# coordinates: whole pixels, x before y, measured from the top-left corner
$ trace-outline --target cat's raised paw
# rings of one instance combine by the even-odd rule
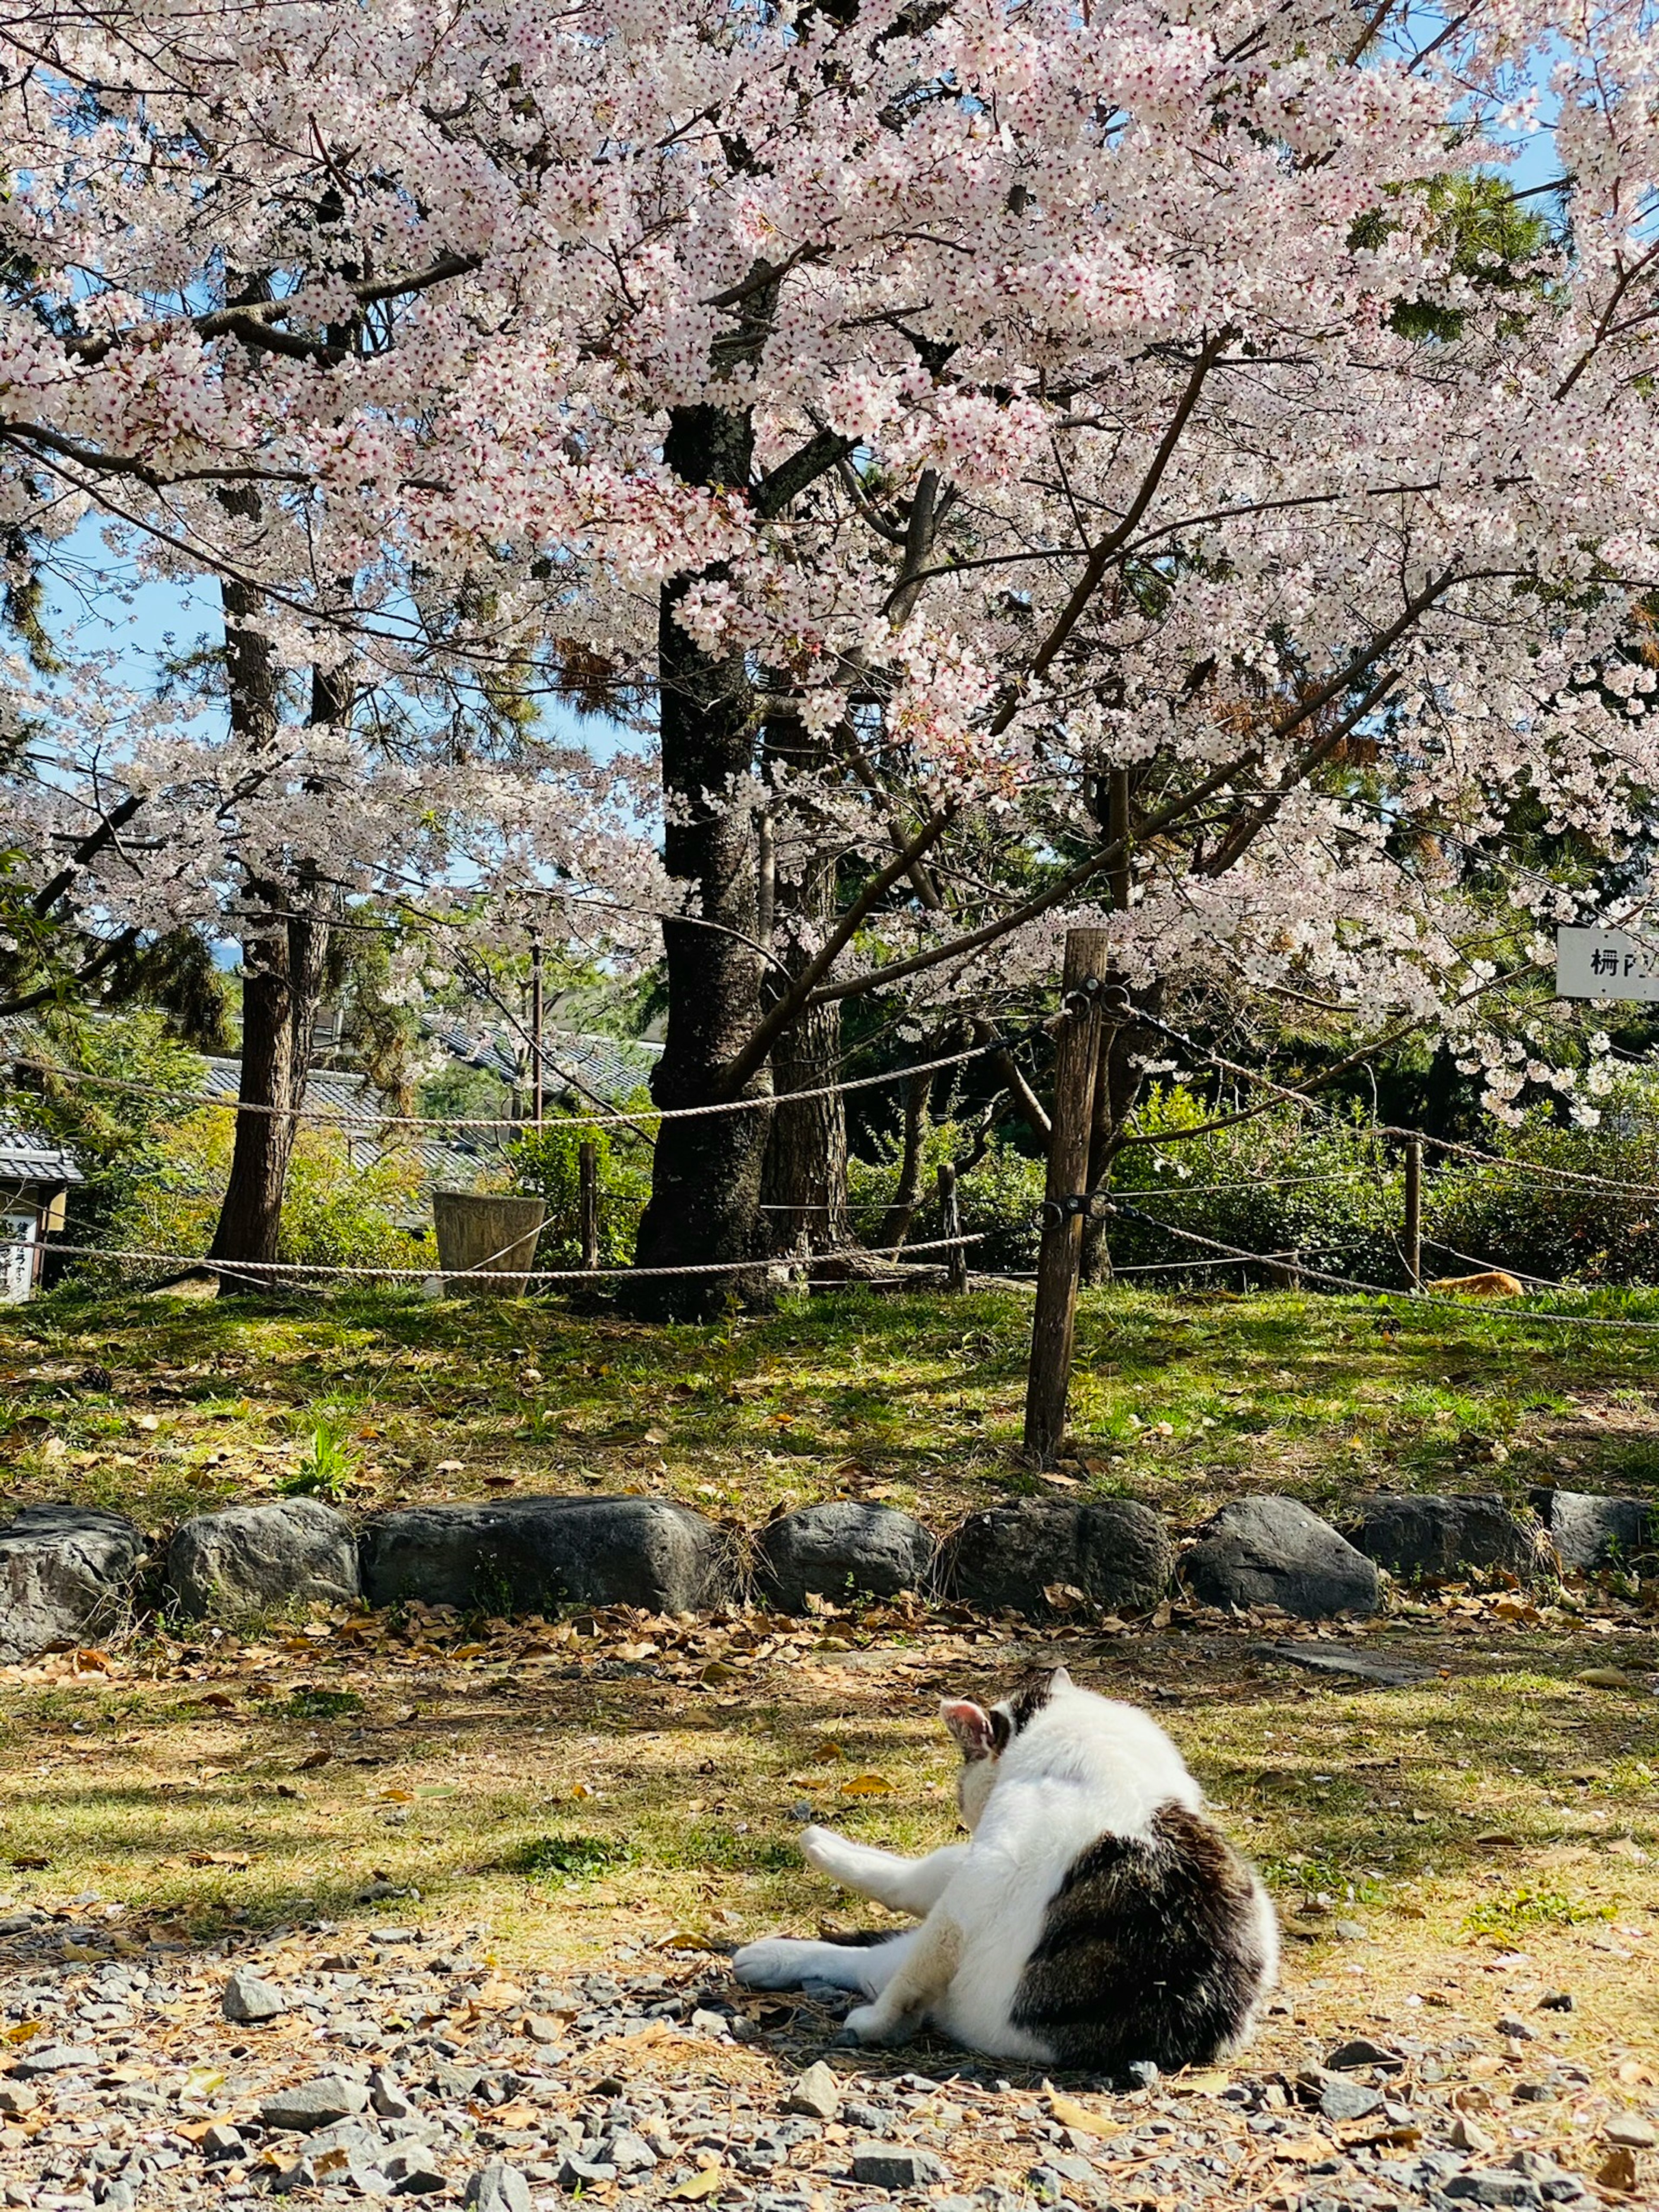
[[[813,1947],[798,1939],[771,1938],[755,1941],[740,1948],[732,1957],[732,1970],[736,1978],[748,1987],[776,1990],[798,1986],[803,1977],[803,1954]]]
[[[833,1831],[814,1824],[803,1829],[799,1839],[800,1849],[809,1865],[823,1873],[833,1874],[842,1863],[847,1849],[846,1841]]]

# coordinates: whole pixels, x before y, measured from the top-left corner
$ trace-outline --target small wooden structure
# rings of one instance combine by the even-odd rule
[[[0,1121],[0,1303],[20,1303],[30,1297],[40,1281],[47,1235],[64,1229],[68,1188],[83,1179],[73,1157],[65,1148],[13,1123]]]

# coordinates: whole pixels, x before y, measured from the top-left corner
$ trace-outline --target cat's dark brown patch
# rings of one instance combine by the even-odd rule
[[[1010,1738],[1018,1735],[1047,1707],[1052,1695],[1055,1670],[1049,1669],[1032,1673],[1024,1678],[996,1710],[1006,1712]]]
[[[1146,1838],[1103,1837],[1074,1861],[1046,1914],[1043,1929],[1022,1976],[1011,2014],[1014,2024],[1042,2039],[1059,2063],[1120,2075],[1134,2062],[1152,2060],[1164,2071],[1212,2062],[1243,2033],[1266,1976],[1251,1876],[1218,1832],[1200,1816],[1170,1803],[1159,1810]]]

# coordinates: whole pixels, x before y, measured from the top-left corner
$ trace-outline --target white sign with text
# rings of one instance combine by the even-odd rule
[[[1612,928],[1560,927],[1558,930],[1557,996],[1592,1000],[1659,1001],[1659,937],[1638,939]]]

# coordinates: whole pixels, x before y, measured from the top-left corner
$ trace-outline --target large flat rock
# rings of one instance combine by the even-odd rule
[[[988,1610],[1008,1610],[1037,1620],[1066,1610],[1064,1599],[1057,1605],[1049,1592],[1073,1588],[1107,1613],[1142,1611],[1157,1603],[1168,1588],[1174,1561],[1173,1542],[1163,1521],[1147,1507],[1123,1499],[1073,1503],[1024,1498],[971,1515],[947,1540],[944,1558],[944,1583],[950,1595]]]
[[[922,1588],[928,1577],[936,1547],[929,1532],[910,1516],[889,1506],[839,1499],[802,1509],[768,1523],[756,1539],[756,1577],[763,1595],[787,1612],[804,1613],[809,1594],[834,1601],[852,1594],[886,1596]]]
[[[1303,1503],[1285,1497],[1270,1495],[1236,1500],[1219,1510],[1182,1560],[1182,1577],[1188,1589],[1202,1602],[1224,1607],[1276,1607],[1297,1618],[1313,1619],[1375,1613],[1380,1604],[1380,1579],[1375,1564]]]
[[[653,1611],[692,1611],[719,1602],[730,1587],[730,1545],[720,1528],[687,1507],[656,1498],[549,1497],[490,1503],[425,1506],[389,1512],[369,1522],[361,1533],[359,1558],[363,1595],[376,1607],[409,1600],[495,1612],[544,1611],[563,1605],[629,1604]]]
[[[166,1580],[169,1601],[184,1618],[239,1618],[279,1609],[295,1601],[351,1602],[360,1594],[356,1538],[346,1516],[318,1500],[298,1498],[239,1507],[190,1519],[180,1525],[168,1547]]]
[[[1531,1500],[1564,1567],[1588,1571],[1612,1566],[1652,1573],[1659,1565],[1659,1508],[1644,1499],[1539,1488],[1531,1493]]]
[[[136,1580],[145,1559],[144,1536],[126,1516],[100,1509],[65,1504],[26,1506],[0,1532],[0,1660],[28,1660],[53,1643],[84,1644],[118,1631],[128,1623]]]
[[[1471,1571],[1500,1569],[1527,1580],[1535,1577],[1553,1564],[1540,1530],[1513,1511],[1501,1497],[1487,1493],[1460,1495],[1381,1493],[1358,1500],[1348,1533],[1359,1551],[1406,1582],[1456,1580]]]

